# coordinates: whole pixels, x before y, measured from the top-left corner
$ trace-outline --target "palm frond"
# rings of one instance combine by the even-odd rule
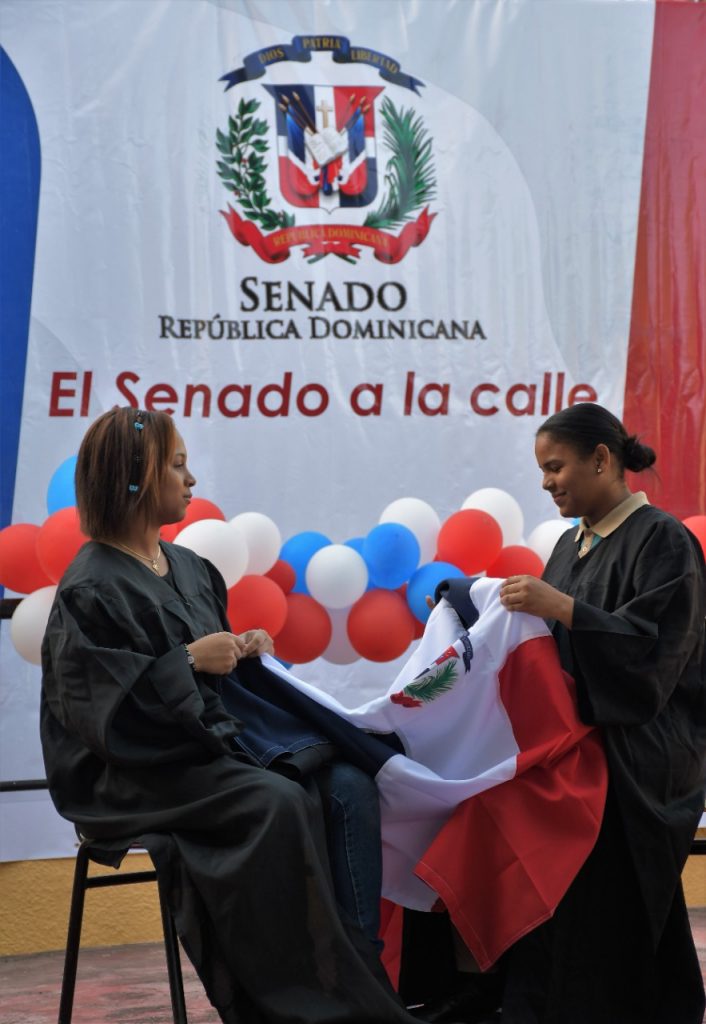
[[[432,199],[435,194],[435,182],[431,143],[421,118],[411,108],[407,110],[396,108],[390,99],[386,96],[381,107],[381,116],[384,123],[383,140],[392,154],[387,164],[384,179],[387,191],[379,208],[367,215],[364,225],[377,228],[396,227],[411,219],[413,213]]]
[[[425,703],[430,702],[452,689],[457,677],[455,660],[447,662],[433,673],[423,676],[419,681],[408,684],[404,689],[404,693]]]

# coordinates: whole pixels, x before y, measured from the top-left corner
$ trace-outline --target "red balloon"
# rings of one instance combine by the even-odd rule
[[[40,527],[33,524],[20,523],[11,525],[0,531],[0,585],[20,594],[28,594],[39,588],[50,585],[53,581],[49,578],[39,561],[37,550],[37,540]]]
[[[488,566],[486,571],[488,577],[500,578],[504,579],[509,576],[526,574],[541,578],[544,566],[542,559],[533,550],[522,545],[509,545],[501,550],[496,559]]]
[[[177,523],[162,525],[160,532],[161,538],[168,542],[173,541],[180,531],[192,523],[205,519],[216,519],[224,521],[226,517],[220,508],[208,499],[195,497],[190,501],[183,519]]]
[[[684,525],[697,537],[706,557],[706,515],[694,515],[683,520]]]
[[[323,654],[329,643],[332,632],[331,620],[324,607],[308,595],[300,593],[291,593],[286,598],[288,611],[286,622],[277,636],[275,650],[277,657],[288,663],[299,664],[311,661]]]
[[[405,652],[415,637],[415,621],[404,598],[395,591],[383,589],[374,589],[363,595],[351,608],[347,622],[347,632],[351,644],[358,654],[371,661],[384,662],[393,660]]]
[[[437,542],[437,559],[454,564],[468,575],[473,575],[486,569],[498,556],[502,548],[502,531],[496,520],[486,512],[476,509],[465,509],[452,514],[441,527]]]
[[[233,632],[238,633],[261,627],[274,637],[281,631],[287,618],[287,599],[279,586],[271,580],[259,575],[245,575],[228,592],[227,614]]]
[[[48,517],[40,528],[37,537],[37,553],[40,564],[52,582],[57,583],[81,547],[89,538],[81,532],[77,510],[73,505],[59,510]]]
[[[293,567],[287,562],[279,558],[269,571],[263,575],[276,583],[285,594],[289,594],[292,590],[296,581],[296,573]]]

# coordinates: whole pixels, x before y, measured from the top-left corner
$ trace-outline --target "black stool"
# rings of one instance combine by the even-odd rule
[[[81,840],[77,853],[71,902],[59,1012],[58,1024],[71,1024],[86,889],[157,881],[172,1009],[174,1024],[188,1024],[184,996],[179,946],[175,925],[163,890],[155,870],[121,872],[110,875],[88,876],[89,862],[104,863],[105,853],[101,853],[100,842],[78,836]],[[137,842],[130,847],[142,849]]]

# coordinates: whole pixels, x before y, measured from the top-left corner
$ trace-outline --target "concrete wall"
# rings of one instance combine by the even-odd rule
[[[62,949],[65,944],[74,862],[69,859],[0,863],[0,955],[15,955]],[[90,890],[86,896],[82,945],[98,947],[160,940],[162,933],[156,887],[154,883]],[[706,855],[689,858],[683,877],[687,901],[689,906],[706,906]],[[142,870],[152,866],[147,854],[130,854],[123,869]],[[109,873],[114,869],[91,865],[90,873]]]
[[[13,955],[60,949],[65,946],[69,908],[75,860],[71,858],[0,863],[0,955]],[[106,946],[160,940],[162,932],[156,883],[139,884],[87,891],[82,938],[82,946]],[[153,867],[147,854],[129,854],[121,870],[142,870]],[[114,869],[91,864],[89,873],[112,873]]]

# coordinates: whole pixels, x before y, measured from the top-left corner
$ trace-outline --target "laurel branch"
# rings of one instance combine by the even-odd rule
[[[270,146],[264,137],[268,130],[268,122],[252,117],[261,105],[259,101],[254,99],[247,101],[241,98],[236,116],[229,116],[227,135],[216,129],[216,146],[222,157],[217,163],[219,175],[226,189],[230,191],[248,219],[258,222],[265,231],[294,226],[295,217],[285,211],[271,210],[272,201],[266,190],[264,174],[267,164],[263,158]]]
[[[453,688],[457,675],[455,661],[448,661],[432,674],[426,674],[416,681],[405,686],[402,692],[410,697],[425,703],[429,703]]]
[[[397,107],[385,96],[381,108],[381,116],[385,125],[383,139],[392,155],[386,166],[385,181],[387,190],[381,206],[367,215],[364,224],[374,228],[396,227],[410,220],[414,212],[431,200],[435,194],[435,181],[430,139],[420,116],[416,116],[411,108],[405,111]]]

